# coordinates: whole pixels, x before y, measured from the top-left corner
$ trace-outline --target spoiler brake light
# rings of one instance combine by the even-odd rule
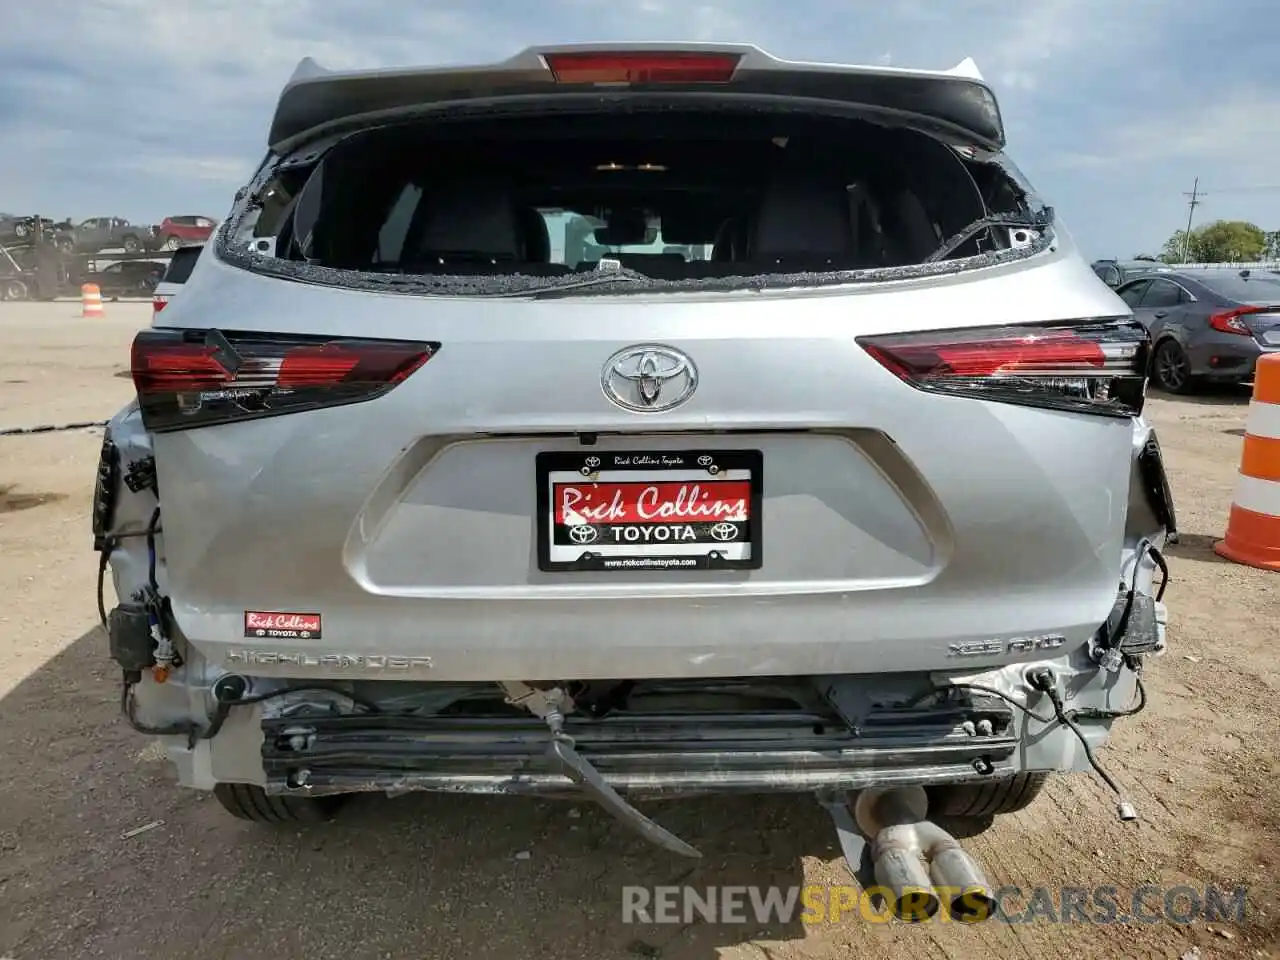
[[[731,80],[740,60],[737,54],[682,52],[574,52],[545,54],[544,59],[558,83],[605,84],[712,83],[725,83]]]

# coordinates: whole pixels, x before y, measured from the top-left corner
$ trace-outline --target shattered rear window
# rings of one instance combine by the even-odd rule
[[[463,125],[405,123],[366,130],[341,140],[310,162],[268,165],[252,198],[219,235],[219,256],[248,269],[310,282],[420,293],[497,296],[530,293],[806,286],[952,272],[1040,252],[1049,241],[1014,250],[1005,227],[1037,214],[1036,202],[1014,169],[965,157],[923,133],[841,118],[664,112],[656,114],[524,118]]]

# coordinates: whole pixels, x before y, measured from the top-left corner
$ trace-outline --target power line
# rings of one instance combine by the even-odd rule
[[[1189,209],[1186,228],[1184,235],[1182,258],[1184,262],[1189,261],[1189,247],[1191,236],[1192,223],[1195,209],[1202,202],[1200,197],[1206,195],[1199,191],[1198,182],[1198,177],[1196,177],[1193,186],[1193,190],[1189,193],[1184,192],[1184,196],[1189,198],[1188,205]]]

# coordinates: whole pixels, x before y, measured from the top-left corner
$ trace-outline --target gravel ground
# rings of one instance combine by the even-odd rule
[[[1053,782],[1037,803],[966,842],[997,885],[1119,887],[1121,904],[1143,884],[1249,886],[1246,923],[989,923],[977,928],[869,924],[852,916],[838,924],[636,926],[621,922],[623,884],[753,885],[849,882],[826,815],[807,797],[687,801],[659,806],[660,821],[700,845],[707,857],[694,869],[642,843],[588,804],[429,796],[359,800],[334,824],[275,832],[231,819],[211,800],[178,788],[155,748],[117,719],[117,680],[94,614],[88,508],[100,434],[95,429],[0,439],[0,758],[0,958],[305,956],[309,958],[467,957],[662,958],[1008,957],[1151,958],[1280,957],[1280,790],[1276,785],[1280,687],[1280,576],[1227,564],[1211,553],[1230,502],[1247,396],[1236,392],[1149,404],[1168,457],[1183,533],[1171,553],[1170,652],[1149,667],[1150,708],[1120,727],[1102,759],[1130,790],[1144,820],[1117,824],[1110,795],[1088,775]],[[105,320],[80,320],[76,303],[0,305],[0,428],[107,418],[132,394],[124,371],[129,338],[149,318],[146,304],[108,304]],[[128,830],[157,822],[161,826],[125,839]]]

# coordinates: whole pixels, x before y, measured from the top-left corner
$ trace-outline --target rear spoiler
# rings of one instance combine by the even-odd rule
[[[343,124],[389,120],[417,111],[467,105],[479,106],[520,99],[638,91],[702,94],[713,88],[720,96],[775,100],[786,98],[842,104],[867,113],[925,127],[956,144],[997,151],[1005,146],[1005,132],[997,101],[971,58],[945,71],[786,61],[749,44],[579,44],[529,48],[505,61],[478,66],[336,72],[326,70],[309,57],[302,60],[281,92],[268,136],[269,149],[280,154]]]

